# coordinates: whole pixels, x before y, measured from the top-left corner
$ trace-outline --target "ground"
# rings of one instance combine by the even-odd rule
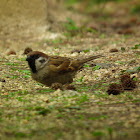
[[[47,38],[41,38],[30,35],[30,38],[18,38],[14,32],[10,35],[2,32],[0,36],[1,40],[0,44],[1,46],[0,51],[3,52],[0,56],[0,129],[0,139],[6,140],[7,139],[45,139],[49,137],[50,140],[58,139],[79,140],[85,139],[92,140],[130,140],[134,139],[137,140],[140,136],[140,83],[140,31],[140,21],[139,14],[135,14],[133,9],[129,10],[129,5],[134,5],[130,0],[129,3],[123,2],[106,4],[107,10],[102,11],[102,13],[98,11],[94,12],[88,11],[86,15],[83,13],[83,9],[76,5],[69,15],[73,15],[71,19],[70,16],[59,30],[55,27],[53,31],[47,31]],[[58,89],[54,90],[39,83],[38,83],[31,78],[29,68],[26,61],[26,55],[23,54],[26,47],[30,47],[34,50],[38,50],[46,53],[50,55],[59,55],[73,58],[77,57],[80,58],[92,55],[102,54],[104,57],[97,59],[86,64],[82,70],[78,72],[73,83],[77,90],[66,90],[62,91]],[[111,83],[121,83],[120,76],[126,73],[130,73],[130,75],[136,83],[136,88],[130,90],[126,90],[118,95],[108,95],[107,91]],[[10,50],[13,50],[17,55],[11,55]],[[114,11],[110,11],[109,7],[113,7]],[[73,13],[77,12],[74,17]],[[117,9],[121,10],[114,12]]]

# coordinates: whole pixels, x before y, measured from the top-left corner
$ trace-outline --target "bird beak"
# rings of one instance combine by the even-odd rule
[[[26,61],[29,61],[31,57],[29,56],[27,56]]]

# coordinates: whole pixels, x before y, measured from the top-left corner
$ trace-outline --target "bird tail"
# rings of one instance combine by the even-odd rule
[[[87,58],[77,60],[77,61],[74,60],[73,62],[72,60],[69,66],[69,69],[73,70],[77,69],[77,70],[81,68],[83,64],[87,62],[104,56],[100,55],[96,55],[98,56],[91,56]]]
[[[81,60],[79,60],[79,62],[81,65],[87,62],[98,58],[103,57],[102,55],[98,55],[94,56],[91,56],[87,58],[85,58]]]

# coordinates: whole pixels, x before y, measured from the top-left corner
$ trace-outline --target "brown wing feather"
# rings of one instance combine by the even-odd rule
[[[57,66],[57,71],[61,72],[65,72],[76,71],[82,68],[83,64],[89,61],[96,59],[100,57],[104,57],[100,55],[96,55],[98,56],[90,56],[87,58],[77,60],[79,59],[71,59],[66,57],[62,57],[58,56],[60,57],[54,56],[50,57],[50,64],[55,66],[56,68]]]
[[[65,62],[65,61],[70,62],[70,58],[62,57],[58,56],[60,57],[56,56],[51,56],[50,59],[50,64],[57,66],[58,66]]]

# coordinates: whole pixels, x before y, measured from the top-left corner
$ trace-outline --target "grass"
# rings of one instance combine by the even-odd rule
[[[87,107],[84,107],[84,103],[88,103],[89,98],[86,94],[84,95],[80,95],[71,97],[74,99],[77,98],[75,104],[71,104],[70,106],[65,106],[64,103],[60,106],[58,100],[56,106],[49,106],[46,104],[43,105],[42,103],[37,105],[37,103],[35,106],[30,103],[30,106],[25,105],[27,104],[26,102],[21,110],[19,107],[18,111],[14,112],[11,114],[7,114],[5,119],[4,109],[0,112],[1,120],[0,122],[3,123],[8,119],[13,119],[15,112],[16,114],[16,120],[15,118],[13,122],[11,122],[14,126],[16,123],[16,121],[22,122],[22,124],[17,124],[15,128],[11,126],[10,128],[8,122],[6,125],[6,130],[11,134],[11,138],[29,138],[40,137],[44,136],[45,138],[45,134],[51,134],[53,133],[55,135],[51,135],[52,140],[53,139],[65,138],[66,134],[68,130],[74,136],[74,132],[73,127],[80,132],[81,138],[85,136],[82,133],[87,129],[88,129],[88,135],[97,139],[104,137],[106,137],[106,139],[113,137],[116,133],[122,138],[126,137],[126,132],[124,131],[120,134],[114,129],[114,125],[107,126],[103,126],[100,128],[95,128],[97,127],[102,124],[111,120],[113,114],[108,112],[108,111],[103,110],[94,114],[91,112],[84,111],[87,110]],[[19,102],[23,102],[23,97],[19,96],[18,99],[16,96],[16,98]],[[50,122],[54,121],[55,119],[55,124],[57,124],[56,126],[52,126]],[[97,105],[101,105],[104,109],[104,104],[98,102]],[[20,93],[16,92],[12,94],[15,96],[22,93]],[[94,103],[90,108],[93,106],[93,110],[97,107]],[[61,123],[60,127],[58,129],[57,125]],[[124,123],[121,123],[122,127],[124,127]],[[33,124],[35,120],[36,120],[36,124]],[[22,127],[23,129],[21,130],[18,128]],[[69,99],[68,98],[68,97],[64,99],[65,100]],[[130,101],[131,100],[133,99],[129,97]],[[16,129],[15,130],[17,131],[10,131],[12,130]],[[63,102],[62,98],[60,101]],[[23,112],[24,110],[24,116],[23,114],[22,116]],[[92,125],[93,127],[89,127]],[[90,123],[90,125],[87,124]],[[126,105],[126,100],[125,103]],[[79,130],[80,127],[80,131]]]
[[[140,48],[140,44],[136,44],[133,48],[132,46],[132,49],[135,49],[133,50],[138,49]]]
[[[64,34],[67,38],[68,40],[76,36],[84,37],[83,36],[85,35],[83,34],[89,33],[96,34],[99,32],[94,29],[86,26],[77,26],[75,22],[75,21],[68,17],[66,22],[65,22],[63,26],[64,26],[65,30]],[[87,49],[83,51],[86,53],[90,51],[91,50]]]
[[[37,91],[40,93],[48,93],[56,91],[51,89],[51,88],[47,89],[42,89]]]
[[[14,66],[18,66],[20,64],[16,63],[7,62],[6,64],[5,62],[5,65]]]
[[[53,40],[48,39],[43,42],[45,42],[50,45],[55,45],[56,46],[57,45],[64,44],[64,42],[65,40],[61,38],[57,38]]]
[[[136,5],[131,8],[131,12],[129,13],[133,14],[137,14],[140,15],[140,4],[138,4]]]
[[[78,34],[79,34],[80,30],[81,29],[77,26],[76,25],[74,21],[70,18],[67,18],[67,21],[64,25],[66,32],[63,34],[67,37],[72,37]]]
[[[0,78],[5,79],[6,82],[0,82],[0,127],[2,128],[0,131],[0,139],[46,139],[47,136],[51,140],[68,139],[66,140],[75,139],[113,140],[126,139],[128,140],[140,138],[139,130],[140,130],[139,124],[140,120],[139,113],[140,96],[139,91],[139,86],[135,89],[130,91],[126,91],[117,96],[113,95],[108,95],[106,91],[111,82],[120,82],[116,76],[128,71],[136,76],[133,80],[139,82],[139,54],[135,53],[139,51],[139,45],[138,41],[139,33],[137,29],[136,35],[120,35],[110,29],[109,33],[102,27],[103,31],[94,30],[94,28],[90,28],[85,25],[85,27],[78,25],[75,18],[68,18],[64,25],[64,34],[66,35],[64,39],[58,38],[51,40],[45,39],[41,42],[40,40],[39,48],[42,44],[42,47],[37,49],[41,49],[50,53],[48,54],[62,55],[72,57],[83,57],[90,55],[103,53],[105,57],[91,62],[84,65],[84,68],[79,72],[77,74],[73,84],[76,88],[76,91],[64,90],[66,91],[54,90],[32,80],[30,71],[24,57],[20,58],[16,56],[9,56],[9,63],[5,57],[0,58]],[[98,24],[96,20],[106,23],[103,19],[107,18],[107,26],[104,28],[112,27],[110,16],[106,14],[106,17],[97,17],[93,19],[90,17],[91,22]],[[109,49],[115,46],[120,51],[116,53],[109,53]],[[100,62],[105,64],[106,67],[110,64],[107,68],[103,68],[99,65],[94,67],[91,65],[95,63],[100,64]],[[70,54],[73,49],[85,49],[80,53]],[[76,3],[80,1],[74,0],[69,3]],[[117,19],[120,23],[122,20],[117,16]],[[101,12],[101,8],[97,10]],[[99,2],[102,4],[103,0]],[[124,16],[121,17],[125,20]],[[48,45],[43,46],[45,43]],[[20,51],[23,49],[21,46]],[[99,72],[100,76],[97,76]]]
[[[31,72],[23,67],[24,65],[21,67],[18,62],[14,63],[10,62],[3,66],[8,66],[10,76],[8,76],[11,81],[16,81],[20,80],[27,81],[28,84],[23,84],[32,86],[32,91],[30,88],[26,89],[18,90],[15,87],[14,91],[7,91],[6,86],[4,92],[0,91],[1,95],[1,101],[5,104],[1,104],[0,119],[0,125],[6,125],[2,132],[3,137],[7,137],[4,132],[9,135],[14,139],[18,139],[27,138],[27,139],[36,137],[43,138],[47,135],[50,135],[51,139],[64,139],[66,136],[68,140],[72,137],[76,137],[75,130],[79,133],[80,139],[88,137],[88,138],[101,139],[113,139],[117,134],[117,138],[126,138],[131,136],[128,133],[125,128],[126,122],[129,123],[129,121],[127,118],[128,110],[127,110],[130,106],[134,106],[137,111],[137,105],[140,101],[138,91],[133,92],[124,92],[117,96],[109,95],[106,92],[107,88],[109,84],[105,80],[101,80],[97,83],[92,85],[84,83],[84,76],[81,76],[74,84],[79,83],[76,86],[76,91],[56,91],[45,87],[39,83],[35,83],[34,88],[32,85],[34,82],[29,79]],[[130,122],[129,126],[129,130],[136,130],[132,135],[137,137],[137,128],[139,127],[134,128]],[[98,66],[93,67],[93,72],[101,69],[100,65],[96,65]],[[83,67],[88,70],[90,64],[87,64]],[[139,67],[137,66],[133,68],[137,72],[139,71]],[[138,119],[137,112],[133,118]],[[122,109],[124,114],[121,118]],[[118,62],[122,65],[122,60]],[[67,132],[72,133],[69,136]],[[116,129],[120,128],[121,132]],[[137,82],[138,80],[136,77],[135,79]],[[108,60],[107,63],[111,63]],[[125,122],[123,119],[125,116]],[[21,85],[21,83],[18,84]]]
[[[98,65],[94,67],[93,70],[98,70],[102,67],[99,65]]]

